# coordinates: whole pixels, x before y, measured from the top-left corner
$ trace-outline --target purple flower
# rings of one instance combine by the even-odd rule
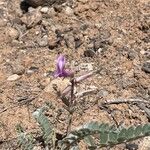
[[[69,71],[65,69],[65,62],[66,64],[65,57],[62,55],[61,55],[57,58],[56,65],[56,70],[54,74],[54,77],[68,77],[72,75],[72,74],[74,74]]]

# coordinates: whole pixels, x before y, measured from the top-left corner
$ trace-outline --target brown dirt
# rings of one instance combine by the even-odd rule
[[[42,106],[47,102],[52,103],[54,109],[47,112],[50,119],[61,110],[62,114],[59,119],[63,122],[58,125],[58,131],[65,132],[68,119],[68,114],[61,101],[52,90],[46,91],[45,88],[55,80],[57,85],[57,79],[53,78],[52,74],[55,69],[55,60],[59,52],[65,54],[68,62],[68,66],[72,69],[76,69],[76,76],[81,75],[91,70],[100,69],[100,72],[79,85],[77,88],[78,91],[96,87],[99,91],[95,94],[88,95],[77,100],[77,111],[74,113],[72,129],[93,120],[115,124],[116,122],[125,126],[140,124],[149,122],[148,117],[144,111],[140,109],[137,105],[125,104],[112,105],[108,107],[109,113],[104,109],[98,107],[103,100],[137,98],[150,100],[150,70],[150,65],[146,65],[146,69],[142,67],[144,63],[148,64],[150,59],[150,1],[144,0],[82,0],[67,1],[65,4],[48,7],[49,11],[45,13],[40,12],[41,7],[31,10],[26,13],[22,13],[20,6],[20,0],[1,0],[0,3],[0,90],[0,149],[16,149],[16,144],[10,141],[18,135],[15,128],[17,124],[21,124],[27,132],[33,132],[39,127],[31,115],[33,111]],[[12,81],[7,78],[14,74],[17,74],[19,79]],[[125,145],[121,145],[110,149],[125,149]],[[92,65],[92,67],[83,67],[86,65]],[[87,149],[82,147],[81,149]]]

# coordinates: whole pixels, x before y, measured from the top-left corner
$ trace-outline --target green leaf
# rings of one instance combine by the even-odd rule
[[[145,124],[147,125],[144,125],[142,130],[143,134],[150,135],[150,125],[149,124]]]
[[[140,125],[136,127],[134,133],[134,137],[140,136],[142,132],[142,125]]]
[[[33,114],[34,119],[35,118],[40,125],[41,128],[43,132],[43,136],[45,144],[48,145],[49,143],[54,146],[55,140],[55,134],[53,126],[49,121],[47,117],[43,114],[44,108],[39,108],[41,109],[37,109]]]
[[[84,142],[89,146],[95,146],[95,143],[93,138],[89,135],[90,136],[86,136],[84,139]]]
[[[122,129],[121,129],[120,133],[119,131],[118,140],[120,142],[122,142],[126,140],[126,131],[128,131],[124,128]]]
[[[100,134],[100,144],[103,145],[107,145],[108,143],[108,134],[103,132],[103,133]]]
[[[24,130],[21,126],[22,125],[18,125],[17,124],[16,129],[18,133],[18,143],[20,147],[21,145],[21,149],[24,150],[32,150],[34,146],[34,139],[32,135],[30,134],[26,134]]]
[[[118,133],[112,132],[110,132],[109,135],[109,143],[111,144],[119,142],[117,141],[118,139]]]
[[[134,128],[134,127],[131,126],[131,127],[127,129],[126,134],[127,139],[130,139],[134,137],[134,131],[135,133]]]
[[[75,143],[77,144],[78,143],[82,140],[84,140],[87,145],[92,149],[107,146],[111,146],[125,142],[129,141],[146,136],[150,135],[150,124],[142,125],[135,127],[136,126],[132,126],[128,128],[127,129],[122,127],[122,129],[118,128],[115,128],[114,126],[102,123],[95,122],[91,122],[81,127],[74,131],[73,131],[62,140],[62,142],[68,142],[68,148]],[[99,144],[98,142],[99,140]]]
[[[102,124],[99,126],[99,130],[102,132],[108,131],[109,129],[109,124]]]

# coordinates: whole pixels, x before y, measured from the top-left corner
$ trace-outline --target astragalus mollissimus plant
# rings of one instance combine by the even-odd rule
[[[87,145],[87,149],[99,149],[102,147],[113,146],[122,143],[137,139],[146,136],[150,136],[150,124],[141,125],[135,126],[131,126],[127,128],[121,127],[115,127],[115,125],[105,124],[107,123],[101,123],[101,121],[97,122],[92,121],[80,127],[76,128],[76,130],[71,130],[72,121],[72,117],[75,110],[74,108],[77,102],[76,99],[77,95],[83,96],[85,92],[86,93],[90,92],[88,91],[84,91],[80,93],[75,94],[74,91],[75,86],[81,82],[81,81],[85,80],[90,77],[91,77],[96,73],[99,71],[93,71],[91,72],[78,77],[75,77],[74,72],[67,69],[65,67],[66,60],[64,55],[59,55],[56,61],[56,71],[54,72],[54,76],[55,78],[59,77],[66,78],[66,77],[70,78],[70,82],[71,84],[66,87],[62,92],[58,91],[56,87],[55,89],[59,97],[65,105],[66,109],[69,113],[68,119],[69,118],[68,124],[66,128],[66,133],[60,136],[60,133],[57,132],[57,128],[56,130],[53,125],[44,114],[44,109],[48,107],[43,107],[38,109],[33,113],[33,117],[36,119],[39,124],[41,128],[42,132],[41,138],[43,139],[45,148],[51,150],[59,149],[64,150],[79,150],[79,146],[77,145],[81,142],[79,141],[84,141]],[[19,140],[20,144],[25,145],[27,146],[21,146],[23,147],[27,150],[29,150],[33,149],[35,141],[34,142],[33,137],[31,141],[28,137],[27,138],[24,132],[19,132],[19,137],[23,140]],[[26,144],[29,142],[31,144]]]

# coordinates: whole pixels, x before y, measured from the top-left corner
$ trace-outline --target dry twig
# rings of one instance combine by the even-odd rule
[[[127,103],[141,103],[150,104],[150,101],[138,99],[115,99],[113,100],[107,100],[101,103],[101,105],[109,105],[114,104]]]

